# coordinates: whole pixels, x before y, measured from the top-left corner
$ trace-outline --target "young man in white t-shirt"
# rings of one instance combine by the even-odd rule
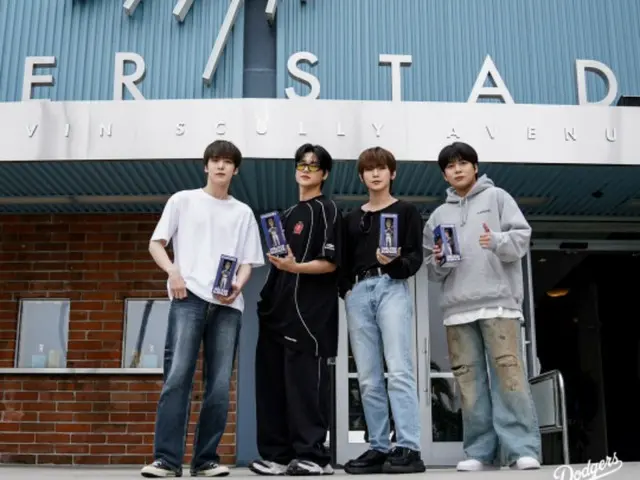
[[[229,195],[229,186],[241,163],[241,153],[232,142],[218,140],[208,146],[204,153],[204,170],[208,176],[205,188],[180,191],[169,198],[151,239],[149,250],[156,264],[168,274],[168,292],[171,302],[166,339],[164,365],[164,383],[158,405],[154,444],[154,462],[142,469],[141,475],[152,478],[181,476],[192,385],[200,344],[204,343],[204,370],[205,391],[194,441],[191,469],[192,476],[210,477],[228,475],[228,468],[219,464],[217,448],[226,425],[228,409],[230,382],[238,341],[244,303],[242,289],[249,279],[252,268],[265,264],[258,224],[251,208]],[[237,268],[228,298],[213,294],[214,282],[222,255],[237,257]],[[174,262],[170,260],[164,248],[173,241]]]

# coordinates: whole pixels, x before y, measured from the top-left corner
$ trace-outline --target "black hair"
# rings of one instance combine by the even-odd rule
[[[438,158],[438,164],[442,172],[444,172],[449,164],[458,160],[464,160],[474,165],[478,165],[478,155],[474,148],[463,142],[456,142],[444,147],[440,152]]]
[[[300,146],[297,150],[294,156],[294,160],[296,164],[300,162],[307,153],[313,153],[317,160],[322,171],[326,173],[331,171],[333,160],[331,156],[325,148],[319,145],[313,145],[308,143]]]
[[[203,159],[204,164],[206,167],[210,159],[216,159],[223,158],[232,160],[236,169],[239,168],[242,161],[242,155],[239,149],[232,142],[224,140],[217,140],[207,146],[204,152]]]

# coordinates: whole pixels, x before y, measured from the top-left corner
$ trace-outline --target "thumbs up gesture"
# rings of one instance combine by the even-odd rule
[[[484,233],[480,236],[479,241],[482,248],[489,249],[491,248],[492,238],[492,233],[490,229],[486,223],[483,223],[483,227]]]

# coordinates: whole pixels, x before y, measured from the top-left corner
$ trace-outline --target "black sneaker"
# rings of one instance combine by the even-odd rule
[[[420,473],[425,472],[426,468],[423,461],[422,461],[420,452],[403,447],[396,447],[388,456],[387,460],[384,464],[383,469],[383,473],[391,474],[396,473]]]
[[[177,470],[173,469],[161,460],[155,460],[153,463],[142,468],[141,473],[142,476],[148,478],[159,478],[178,477],[182,477],[182,472]]]
[[[372,474],[383,473],[383,466],[388,457],[388,454],[376,450],[370,449],[357,458],[349,461],[344,466],[344,471],[349,474]]]
[[[191,477],[216,477],[227,476],[230,472],[228,467],[219,464],[215,462],[211,461],[201,466],[196,469],[191,469]]]

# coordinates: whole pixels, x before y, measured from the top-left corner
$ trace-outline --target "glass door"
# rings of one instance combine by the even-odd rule
[[[418,319],[417,326],[417,336],[420,349],[419,362],[419,377],[420,405],[422,432],[422,449],[423,459],[429,467],[452,466],[463,458],[462,437],[462,418],[460,401],[449,359],[445,328],[443,324],[443,315],[439,303],[441,285],[428,280],[426,267],[422,267],[416,276],[416,286],[417,294],[416,310]]]
[[[339,465],[343,465],[349,460],[357,457],[366,451],[369,447],[367,429],[360,394],[356,368],[349,344],[346,313],[344,303],[341,298],[340,303],[338,355],[336,359],[335,379],[336,383],[336,430],[337,436],[336,460]],[[415,279],[411,279],[409,284],[415,306],[416,290]],[[416,344],[414,340],[414,367],[418,369]],[[416,340],[416,311],[414,307],[413,335]],[[393,441],[394,436],[392,431],[391,437]]]

